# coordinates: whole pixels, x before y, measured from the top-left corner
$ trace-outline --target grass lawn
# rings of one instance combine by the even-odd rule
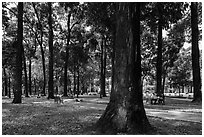
[[[87,102],[77,102],[73,99],[65,99],[64,104],[57,104],[52,100],[48,100],[44,97],[40,98],[33,97],[29,98],[23,98],[23,104],[12,104],[12,99],[4,98],[2,100],[2,134],[5,135],[79,135],[98,134],[95,130],[94,125],[104,111],[105,110],[97,107],[89,107],[89,105],[80,105]],[[170,120],[152,116],[148,116],[149,120],[151,124],[156,130],[149,134],[170,135],[202,135],[202,124],[195,122],[189,122],[178,120]],[[196,104],[190,105],[184,103],[179,105],[175,105],[177,110],[181,105],[181,109],[185,109],[193,107],[194,108],[200,109],[201,105]],[[157,106],[148,105],[145,107],[161,109]]]

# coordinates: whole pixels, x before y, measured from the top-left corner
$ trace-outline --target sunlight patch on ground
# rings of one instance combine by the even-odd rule
[[[5,117],[10,115],[10,110],[8,109],[2,109],[2,117]]]
[[[177,111],[188,112],[193,112],[202,113],[202,109],[176,109],[173,111]]]
[[[189,126],[189,123],[185,122],[177,121],[172,124],[174,126]]]
[[[15,126],[15,125],[18,126],[19,124],[19,122],[17,121],[10,120],[12,121],[7,120],[5,121],[3,121],[3,125],[7,125],[12,126],[10,125]]]
[[[23,116],[16,118],[16,121],[19,121],[19,123],[22,123],[22,121],[29,120],[31,120],[32,116]]]
[[[49,127],[50,130],[57,131],[58,129],[56,126],[52,125],[53,126]]]
[[[99,119],[101,115],[102,114],[92,114],[94,115],[84,116],[79,117],[79,120],[82,122],[86,122],[93,121],[93,119]]]
[[[100,101],[105,101],[106,99],[102,99],[90,97],[84,98],[82,102],[76,102],[76,99],[63,99],[68,100],[61,104],[54,103],[53,99],[48,100],[45,98],[38,98],[35,97],[31,98],[27,98],[23,100],[23,104],[12,104],[12,99],[2,99],[5,100],[9,100],[8,103],[3,103],[2,110],[2,134],[7,134],[11,135],[15,134],[38,135],[42,134],[45,135],[49,135],[88,134],[95,134],[95,130],[93,126],[97,121],[105,110],[107,103],[97,103]],[[164,105],[165,106],[156,105],[147,105],[145,110],[152,125],[161,128],[161,134],[201,134],[201,123],[203,123],[198,119],[202,117],[202,113],[185,112],[178,109],[184,109],[187,111],[193,110],[196,111],[200,111],[195,109],[199,109],[203,106],[198,106],[186,104],[186,102],[182,100],[178,100],[184,102],[183,104],[179,104],[175,106],[176,101],[171,103],[172,106]],[[194,131],[189,131],[189,128]],[[165,127],[166,123],[168,126]]]
[[[66,101],[67,103],[72,102],[75,100],[73,99],[63,99],[64,104]]]

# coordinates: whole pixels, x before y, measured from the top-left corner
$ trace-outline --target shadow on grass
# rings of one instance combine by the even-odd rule
[[[103,112],[103,109],[95,107],[89,107],[89,105],[82,106],[80,103],[76,104],[76,102],[66,102],[63,104],[56,104],[53,100],[49,100],[42,98],[39,99],[35,98],[25,98],[22,104],[12,104],[8,102],[12,99],[3,100],[2,109],[2,134],[5,135],[95,135],[100,134],[96,130],[95,123],[100,117]],[[157,134],[166,135],[186,135],[184,134],[193,135],[197,135],[202,134],[202,124],[200,123],[187,122],[175,120],[168,120],[160,118],[148,116],[150,122],[153,127],[155,127],[155,130],[147,134],[153,135]]]

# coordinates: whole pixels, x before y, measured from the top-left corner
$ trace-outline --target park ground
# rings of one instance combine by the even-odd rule
[[[44,97],[38,98],[35,96],[28,98],[23,98],[23,104],[12,104],[12,99],[4,97],[2,99],[2,134],[5,135],[95,135],[100,134],[96,132],[95,122],[99,119],[105,108],[108,102],[109,98],[107,97],[101,99],[97,96],[92,96],[85,95],[78,98],[79,102],[73,99],[64,98],[64,103],[60,104],[54,103],[53,99],[48,100]],[[171,98],[166,98],[166,105],[155,105],[145,104],[145,108],[149,121],[155,130],[147,134],[156,135],[202,135],[202,105],[200,104],[191,103],[191,100],[187,99]],[[123,133],[117,133],[120,134],[125,134]]]

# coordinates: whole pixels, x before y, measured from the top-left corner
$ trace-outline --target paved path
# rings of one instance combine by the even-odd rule
[[[150,116],[158,117],[166,119],[182,120],[185,121],[195,122],[202,123],[202,115],[201,111],[199,112],[185,111],[177,109],[171,109],[167,110],[157,109],[145,108],[146,112],[147,115]],[[83,100],[82,102],[75,102],[81,107],[87,107],[95,109],[99,109],[104,110],[106,108],[108,101],[109,103],[108,99],[91,98],[91,97],[89,98],[79,98]]]
[[[167,110],[151,109],[144,109],[146,110],[146,114],[152,116],[160,117],[163,118],[168,119],[181,120],[186,121],[197,122],[202,123],[202,113],[189,112],[185,112],[177,110]]]

